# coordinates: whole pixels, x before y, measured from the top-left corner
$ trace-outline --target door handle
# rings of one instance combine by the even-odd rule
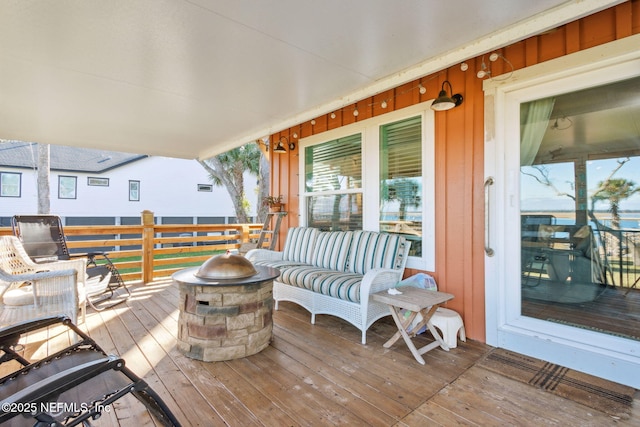
[[[491,248],[490,239],[491,235],[490,230],[490,211],[491,213],[490,204],[489,189],[495,182],[493,177],[487,177],[484,183],[485,209],[485,236],[484,249],[487,256],[492,257],[495,253],[494,249]]]

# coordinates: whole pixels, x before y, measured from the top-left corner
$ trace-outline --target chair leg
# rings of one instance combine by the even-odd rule
[[[118,270],[107,255],[108,254],[101,254],[104,258],[106,262],[104,265],[111,273],[111,281],[107,286],[106,290],[100,297],[92,299],[88,298],[89,305],[96,311],[102,311],[116,306],[126,301],[131,295],[131,293],[120,275]],[[110,299],[114,297],[115,293],[118,289],[123,289],[127,293],[113,303],[105,305],[99,304]],[[95,264],[95,259],[89,262]]]
[[[123,288],[127,294],[127,299],[131,294],[129,290],[121,276],[118,270],[107,255],[105,253],[104,257],[107,262],[106,267],[111,271],[112,275],[112,281],[115,281],[114,285],[110,285],[111,289],[115,291],[116,289]]]
[[[107,288],[103,294],[97,298],[92,299],[90,298],[87,299],[88,304],[96,311],[100,312],[110,308],[112,308],[126,301],[128,299],[128,295],[127,298],[120,299],[112,303],[105,305],[100,305],[102,302],[110,300],[113,297],[114,293],[113,289]]]

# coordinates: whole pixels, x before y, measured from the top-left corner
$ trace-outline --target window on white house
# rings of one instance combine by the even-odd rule
[[[62,176],[62,175],[58,177],[58,199],[77,199],[77,177],[73,176]]]
[[[362,229],[362,152],[361,135],[359,133],[305,148],[305,192],[309,195],[306,199],[307,226],[316,227],[325,230],[349,230]]]
[[[213,186],[210,184],[198,184],[197,189],[200,192],[212,192]]]
[[[21,197],[21,173],[0,172],[0,197]]]
[[[88,177],[87,180],[87,185],[90,186],[104,186],[108,187],[109,185],[109,178],[93,177]]]
[[[129,201],[140,201],[140,181],[136,180],[129,180]]]

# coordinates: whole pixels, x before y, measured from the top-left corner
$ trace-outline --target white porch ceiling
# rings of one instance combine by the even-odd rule
[[[183,158],[205,158],[349,104],[363,98],[620,2],[616,0],[401,0],[232,0],[0,0],[0,138]]]

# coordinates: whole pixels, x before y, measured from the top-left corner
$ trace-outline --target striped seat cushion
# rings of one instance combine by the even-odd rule
[[[348,231],[338,231],[336,232],[320,232],[316,240],[313,257],[310,263],[317,267],[344,272],[346,268],[350,246],[354,232]]]
[[[252,262],[254,266],[265,266],[281,270],[281,271],[292,267],[309,265],[310,264],[305,264],[301,262],[292,261],[274,260],[257,260]]]
[[[350,302],[360,302],[360,286],[363,278],[362,274],[328,271],[326,273],[315,276],[312,282],[312,291]]]
[[[317,236],[319,233],[319,229],[304,227],[294,227],[289,229],[286,238],[283,251],[283,260],[297,262],[307,264],[311,264],[313,254],[313,250]]]
[[[327,270],[322,268],[311,266],[299,266],[295,267],[292,267],[282,271],[279,281],[285,284],[306,289],[311,290],[313,286],[313,280],[318,276],[324,274]]]
[[[373,268],[383,268],[392,269],[396,267],[397,260],[403,239],[400,235],[365,231],[354,231],[353,236],[352,249],[349,256],[348,272],[364,274]]]
[[[360,302],[360,287],[363,276],[361,274],[340,272],[317,267],[312,267],[300,266],[289,268],[283,272],[279,280],[286,284],[307,289],[311,291],[347,301],[356,302]]]

